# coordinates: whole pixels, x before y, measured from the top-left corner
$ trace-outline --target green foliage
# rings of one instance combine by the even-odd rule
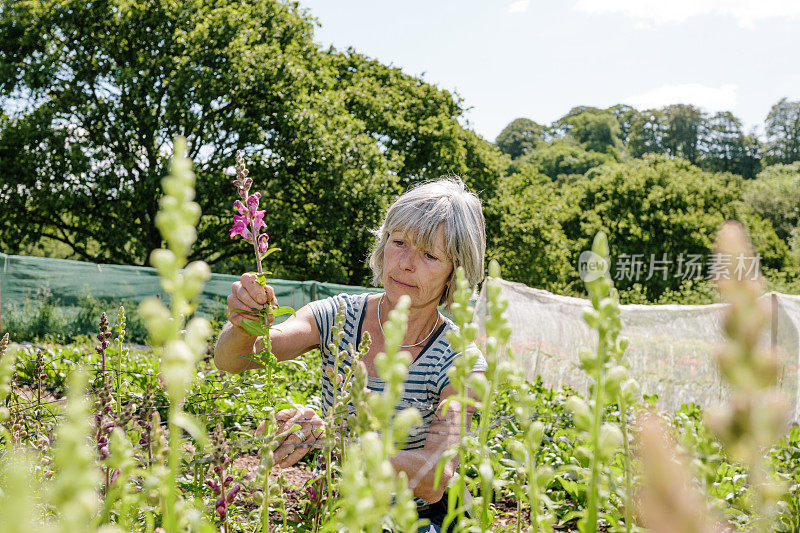
[[[743,198],[746,204],[750,206],[755,213],[771,223],[777,236],[788,243],[800,220],[800,161],[790,164],[778,164],[767,167],[759,173],[756,179],[745,183]]]
[[[641,254],[646,261],[653,255],[659,260],[664,254],[674,263],[681,254],[699,254],[706,258],[713,252],[712,241],[714,232],[727,218],[743,221],[753,238],[756,251],[761,254],[762,265],[776,270],[790,265],[788,247],[777,236],[771,226],[740,201],[741,179],[731,175],[707,173],[683,160],[654,155],[602,168],[595,172],[591,179],[575,185],[568,193],[578,207],[564,223],[565,235],[579,245],[572,252],[588,249],[590,236],[600,230],[614,235],[611,244],[612,258],[618,258],[623,254]],[[648,300],[655,301],[667,290],[679,290],[681,280],[677,277],[656,275],[649,280],[639,279]],[[636,280],[615,278],[621,290],[631,288]]]
[[[485,209],[487,220],[497,221],[497,226],[487,233],[487,256],[505,264],[505,275],[509,279],[556,292],[566,291],[569,282],[578,276],[573,265],[571,244],[562,228],[563,221],[570,216],[574,208],[554,187],[533,182],[525,174],[515,174],[501,179],[497,189],[498,194],[487,203]]]
[[[502,152],[508,155],[513,159],[520,157],[536,147],[544,138],[546,133],[546,128],[529,119],[523,118],[518,118],[509,123],[501,132],[496,139],[495,143]]]
[[[264,195],[261,204],[270,219],[269,233],[280,236],[283,251],[277,277],[361,284],[368,279],[363,261],[371,241],[369,229],[376,227],[388,201],[409,184],[451,173],[461,173],[470,186],[491,194],[494,180],[507,163],[499,150],[458,124],[464,108],[450,93],[351,51],[322,50],[313,42],[312,20],[296,5],[270,0],[177,3],[153,0],[138,4],[123,1],[15,0],[4,4],[0,19],[0,87],[11,112],[0,131],[0,158],[4,171],[0,243],[8,251],[20,250],[43,238],[65,243],[76,257],[107,263],[144,264],[150,250],[162,246],[155,222],[160,179],[165,173],[174,135],[185,135],[198,177],[198,201],[204,214],[198,227],[198,243],[189,257],[218,265],[217,271],[241,272],[247,263],[247,251],[220,237],[228,230],[228,207],[217,201],[230,191],[225,174],[237,147],[243,150]]]
[[[765,126],[767,138],[765,149],[765,159],[768,164],[783,163],[787,164],[800,160],[800,102],[789,101],[787,98],[783,98],[773,106],[767,116]]]
[[[596,152],[610,155],[617,159],[622,145],[620,137],[621,133],[620,125],[613,113],[595,108],[578,107],[574,109],[555,123],[556,128],[575,140],[588,152]]]
[[[98,318],[103,311],[111,315],[121,306],[135,307],[132,301],[120,300],[98,299],[88,295],[83,296],[72,302],[67,303],[54,295],[48,289],[44,288],[21,302],[13,301],[4,301],[2,317],[2,328],[0,332],[6,332],[18,342],[25,341],[42,341],[64,343],[76,342],[83,336],[92,334],[96,331]],[[141,344],[145,342],[147,334],[144,324],[137,313],[131,313],[128,318],[127,331],[127,338],[132,342]]]
[[[576,140],[570,137],[557,139],[547,143],[542,143],[536,148],[530,151],[515,164],[516,168],[523,168],[529,166],[541,174],[545,175],[560,183],[574,181],[586,174],[589,170],[607,163],[617,162],[617,155],[587,150]]]

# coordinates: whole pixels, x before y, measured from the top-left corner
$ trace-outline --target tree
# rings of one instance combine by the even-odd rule
[[[633,157],[640,157],[646,154],[661,154],[666,153],[666,117],[662,111],[653,109],[649,109],[631,117],[630,131],[628,145],[628,150]]]
[[[283,249],[273,269],[277,276],[358,284],[368,281],[364,263],[371,241],[370,229],[376,226],[389,200],[412,183],[450,172],[462,173],[474,188],[490,192],[506,161],[494,147],[457,124],[464,110],[451,94],[353,53],[320,50],[313,40],[313,22],[294,5],[273,1],[196,0],[188,3],[148,0],[137,4],[118,0],[9,0],[0,11],[0,94],[8,119],[0,132],[0,164],[4,173],[0,196],[5,208],[0,213],[0,244],[12,251],[41,236],[66,243],[77,257],[93,261],[142,264],[162,242],[153,222],[174,136],[186,136],[197,175],[197,199],[203,211],[192,259],[205,259],[219,270],[236,272],[252,268],[249,249],[227,238],[234,192],[227,174],[237,149],[243,150],[268,214],[270,236]]]
[[[800,224],[800,162],[796,162],[790,165],[780,164],[767,167],[753,180],[745,183],[743,199],[753,210],[757,214],[770,222],[776,233],[781,239],[788,242],[794,229]]]
[[[759,153],[760,144],[756,135],[752,133],[748,135],[744,135],[741,121],[731,113],[726,111],[717,113],[707,118],[703,123],[704,128],[700,136],[700,151],[702,155],[699,164],[703,169],[718,172],[730,172],[741,175],[748,179],[755,177],[760,166]]]
[[[704,257],[702,274],[707,274],[707,260],[713,249],[713,237],[717,228],[727,219],[737,219],[745,224],[765,267],[779,270],[790,263],[788,247],[775,233],[770,224],[740,201],[741,178],[728,174],[715,174],[702,171],[685,160],[657,155],[650,155],[643,158],[605,166],[594,171],[592,179],[579,182],[568,192],[576,207],[572,216],[563,221],[566,238],[575,242],[572,261],[577,264],[579,251],[588,250],[594,234],[600,230],[607,232],[613,256],[612,275],[622,272],[633,274],[633,269],[623,269],[625,259],[632,268],[635,254],[643,263],[643,276],[638,279],[650,301],[655,300],[666,290],[679,290],[681,279],[676,272],[678,259],[695,253]],[[668,268],[666,281],[660,269],[648,281],[650,259],[663,260],[663,253],[671,263],[659,265]],[[622,289],[629,289],[638,281],[631,275],[618,280],[617,285]]]
[[[591,169],[610,162],[616,162],[616,156],[600,152],[588,151],[581,146],[575,139],[569,137],[554,140],[540,145],[515,162],[518,168],[528,166],[558,182],[570,181],[578,177],[582,177]]]
[[[546,132],[545,127],[529,119],[523,118],[517,118],[507,125],[501,132],[496,139],[495,143],[500,150],[514,159],[518,158],[536,147],[537,144],[544,139]]]
[[[663,143],[667,153],[672,156],[683,157],[693,164],[697,162],[699,155],[700,134],[703,129],[704,114],[694,106],[685,104],[676,104],[665,107],[662,111],[665,119],[665,133]]]
[[[627,145],[630,139],[631,131],[633,122],[639,115],[639,111],[632,107],[625,104],[618,104],[607,109],[617,120],[620,130],[620,138],[623,144]]]
[[[560,293],[572,290],[568,283],[577,277],[575,267],[570,263],[572,243],[566,238],[560,224],[572,212],[571,204],[550,184],[540,184],[536,178],[521,173],[517,173],[503,178],[498,187],[498,193],[487,204],[485,212],[499,221],[498,231],[487,232],[487,256],[498,260],[503,266],[504,278]]]
[[[772,106],[766,120],[765,127],[767,139],[766,146],[766,160],[768,164],[784,163],[788,164],[800,160],[800,102],[792,102],[783,97],[779,102]]]
[[[619,151],[622,146],[620,138],[620,128],[617,119],[608,111],[592,108],[588,108],[580,112],[571,112],[557,122],[559,129],[565,131],[567,135],[574,138],[585,150],[612,155],[617,160],[619,157]]]

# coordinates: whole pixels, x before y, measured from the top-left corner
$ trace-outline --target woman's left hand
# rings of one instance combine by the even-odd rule
[[[277,434],[283,433],[300,424],[301,429],[287,435],[279,444],[273,454],[275,462],[283,468],[293,465],[314,447],[316,442],[324,432],[324,422],[314,410],[309,407],[302,406],[297,408],[283,410],[276,413],[275,417],[278,428]]]

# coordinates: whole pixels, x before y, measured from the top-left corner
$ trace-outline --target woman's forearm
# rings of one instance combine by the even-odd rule
[[[414,495],[427,501],[433,503],[441,499],[448,484],[454,473],[454,461],[450,461],[445,467],[438,485],[434,488],[437,464],[441,454],[428,449],[421,449],[417,450],[403,450],[389,460],[397,472],[405,472]]]
[[[223,328],[217,341],[214,352],[214,361],[217,367],[221,370],[233,373],[239,373],[245,370],[259,367],[259,365],[247,357],[254,355],[254,345],[257,338],[250,335],[242,329],[228,322]]]

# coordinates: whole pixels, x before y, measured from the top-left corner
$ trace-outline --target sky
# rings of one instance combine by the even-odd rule
[[[300,0],[300,5],[319,21],[314,41],[343,51],[349,47],[459,95],[468,109],[465,118],[467,125],[491,142],[512,119],[524,117],[547,125],[578,105],[603,107],[624,103],[643,109],[678,103],[691,103],[709,112],[729,110],[741,119],[746,127],[762,129],[768,110],[782,97],[800,101],[800,0],[400,0]]]

